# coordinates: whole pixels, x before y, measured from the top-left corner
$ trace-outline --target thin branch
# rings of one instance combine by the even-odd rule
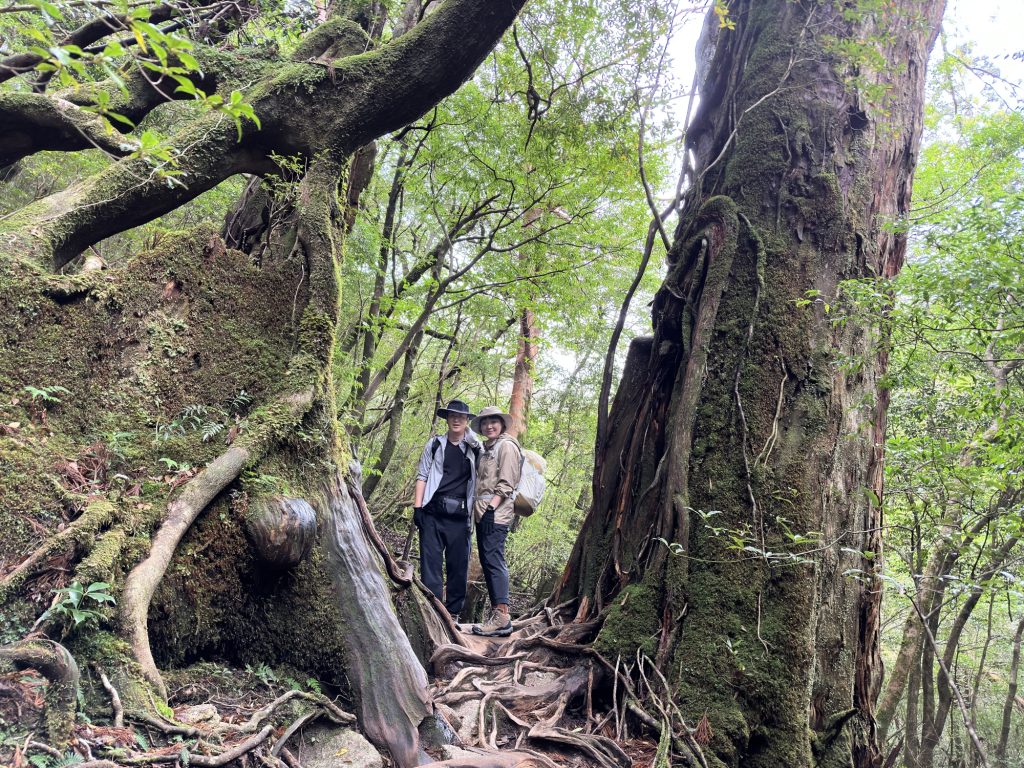
[[[917,601],[912,599],[911,603],[922,624],[925,636],[942,671],[945,675],[954,694],[963,719],[965,728],[969,734],[982,768],[988,768],[985,752],[975,728],[971,720],[969,709],[958,686],[954,682],[949,669],[939,649],[938,645],[924,614],[918,605]]]

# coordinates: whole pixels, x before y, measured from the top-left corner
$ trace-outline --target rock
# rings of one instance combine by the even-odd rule
[[[552,683],[558,679],[558,675],[548,672],[538,672],[534,671],[526,674],[523,679],[523,686],[532,688],[539,687],[543,687]]]
[[[461,725],[458,730],[458,735],[463,744],[471,745],[476,743],[477,726],[480,704],[480,700],[472,699],[461,703],[454,710],[457,716],[461,721]]]
[[[438,707],[434,715],[426,717],[418,728],[421,746],[426,748],[437,747],[448,744],[462,744],[456,729],[461,726],[461,721],[453,710],[447,707],[447,713]]]
[[[296,739],[299,745],[297,757],[303,768],[383,768],[384,762],[379,752],[359,733],[350,729],[324,725],[317,725],[304,729]]]
[[[199,704],[201,705],[190,706],[175,713],[176,718],[178,721],[193,725],[201,723],[208,725],[213,725],[219,723],[221,719],[214,705],[210,704]]]
[[[435,706],[438,712],[445,717],[453,729],[457,732],[463,726],[462,718],[452,708],[445,704],[440,702],[436,702]]]
[[[441,748],[442,755],[444,760],[467,759],[471,759],[479,756],[478,753],[468,751],[452,745],[443,745]]]

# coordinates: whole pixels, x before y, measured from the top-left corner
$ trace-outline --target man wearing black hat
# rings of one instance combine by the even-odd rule
[[[425,446],[418,466],[415,490],[414,521],[420,533],[420,562],[421,580],[444,604],[452,617],[457,617],[465,602],[471,542],[472,510],[476,478],[476,459],[481,443],[468,425],[473,415],[464,401],[452,400],[447,407],[438,409],[437,416],[445,419],[448,426],[447,435],[432,437]],[[447,581],[442,576],[442,562],[445,566]]]

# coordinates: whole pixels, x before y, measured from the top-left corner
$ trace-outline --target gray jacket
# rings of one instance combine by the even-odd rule
[[[426,481],[421,504],[426,507],[440,484],[443,475],[444,461],[444,448],[447,441],[447,434],[432,436],[425,445],[418,465],[416,479]],[[481,443],[478,437],[472,430],[467,428],[466,434],[460,444],[460,448],[470,461],[470,478],[466,492],[467,508],[472,509],[476,485],[477,455],[481,448]]]

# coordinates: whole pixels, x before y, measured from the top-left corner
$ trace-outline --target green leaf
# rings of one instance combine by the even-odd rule
[[[68,598],[72,604],[77,606],[81,601],[84,594],[84,589],[78,582],[74,582],[73,584],[65,588]]]
[[[119,41],[112,41],[107,43],[102,52],[102,55],[111,58],[120,57],[125,55],[125,50]]]
[[[178,51],[176,55],[183,66],[189,70],[196,71],[201,71],[199,64],[195,57],[188,53],[183,51]]]

